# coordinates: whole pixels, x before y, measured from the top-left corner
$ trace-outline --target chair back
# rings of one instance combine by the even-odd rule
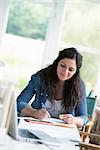
[[[87,113],[90,121],[91,120],[92,122],[92,118],[93,118],[95,113],[96,103],[97,96],[92,97],[90,94],[87,98]]]
[[[93,91],[94,90],[91,90],[87,97],[87,113],[89,120],[89,121],[83,128],[81,134],[81,138],[83,142],[88,143],[89,143],[90,138],[88,134],[91,132],[91,128],[92,128],[94,122],[94,118],[96,106],[96,102],[97,96],[94,96]],[[87,134],[84,134],[85,133]]]

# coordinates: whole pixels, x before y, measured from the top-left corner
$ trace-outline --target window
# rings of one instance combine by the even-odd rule
[[[45,43],[46,32],[47,30],[49,18],[51,14],[52,8],[52,3],[48,1],[49,2],[42,3],[42,1],[38,2],[34,0],[16,0],[12,0],[8,19],[7,29],[2,42],[2,50],[0,55],[1,59],[5,62],[6,66],[7,78],[11,79],[11,80],[15,81],[16,87],[21,88],[23,88],[27,81],[27,78],[30,78],[31,75],[39,69],[40,69],[41,62],[43,58],[42,57],[44,49]]]
[[[11,2],[11,7],[9,15],[6,33],[3,39],[2,46],[2,50],[0,54],[1,59],[7,64],[6,70],[8,74],[7,77],[12,79],[16,82],[16,86],[20,89],[24,87],[27,82],[27,78],[30,78],[30,75],[39,70],[42,62],[46,36],[48,25],[53,7],[55,1],[51,0],[13,0]],[[99,75],[100,77],[100,46],[99,42],[100,36],[100,4],[93,1],[77,0],[77,2],[73,0],[69,1],[65,0],[65,16],[63,24],[63,28],[62,32],[61,41],[59,45],[60,50],[66,47],[74,46],[82,53],[84,60],[83,58],[82,76],[86,84],[87,90],[94,89],[99,89],[98,86],[100,82]]]
[[[97,88],[97,85],[99,81],[98,76],[100,76],[100,53],[100,46],[99,42],[100,36],[100,3],[91,2],[91,1],[78,0],[77,2],[72,0],[73,1],[66,1],[65,15],[63,27],[62,36],[60,47],[60,49],[65,47],[74,46],[78,49],[83,56],[83,63],[82,72],[82,76],[86,83],[87,91],[91,89],[93,89]]]

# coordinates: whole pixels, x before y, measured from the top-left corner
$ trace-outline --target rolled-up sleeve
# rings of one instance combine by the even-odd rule
[[[36,82],[35,76],[31,76],[31,79],[28,84],[25,88],[20,94],[17,99],[17,111],[20,113],[22,109],[29,106],[28,103],[32,98],[34,96],[35,92],[35,80]]]

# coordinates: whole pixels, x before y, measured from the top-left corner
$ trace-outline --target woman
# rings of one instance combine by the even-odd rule
[[[54,117],[58,118],[60,114],[65,114],[60,117],[65,121],[63,122],[70,124],[74,123],[79,127],[83,126],[87,121],[86,99],[86,94],[84,82],[82,80],[80,76],[80,69],[82,65],[82,57],[79,53],[75,48],[71,47],[72,48],[67,48],[59,52],[59,54],[55,61],[54,59],[54,63],[45,68],[37,72],[36,74],[32,75],[31,79],[26,87],[17,98],[17,105],[19,114],[21,113],[22,115],[29,116],[36,118],[43,118]],[[31,99],[35,94],[35,99],[32,104],[30,107],[28,103]],[[42,108],[45,106],[46,109]]]

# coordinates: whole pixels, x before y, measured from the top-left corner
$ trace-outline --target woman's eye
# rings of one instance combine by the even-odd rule
[[[71,72],[75,70],[69,69],[70,72],[71,70]]]
[[[69,69],[70,72],[71,70],[71,72],[76,70],[74,69]]]
[[[65,65],[61,64],[62,69],[63,68],[66,68]]]

